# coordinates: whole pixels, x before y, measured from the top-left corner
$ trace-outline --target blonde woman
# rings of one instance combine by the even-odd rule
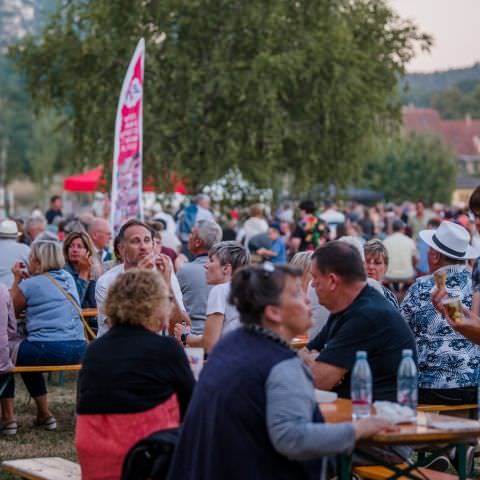
[[[27,336],[19,345],[16,361],[16,365],[52,365],[75,364],[81,362],[86,346],[83,326],[79,313],[79,299],[74,280],[70,274],[63,269],[65,262],[60,243],[53,241],[36,241],[32,243],[28,266],[18,261],[13,267],[14,281],[11,290],[16,315],[25,312]],[[57,426],[56,421],[48,409],[47,392],[42,373],[35,372],[21,374],[27,390],[37,405],[37,417],[34,424],[47,430],[54,430]]]
[[[129,449],[139,440],[156,431],[178,426],[186,411],[193,390],[194,380],[185,354],[174,338],[156,334],[167,327],[172,308],[172,297],[169,288],[159,272],[133,268],[120,275],[109,289],[105,304],[105,312],[111,323],[111,328],[91,345],[86,353],[78,384],[77,422],[75,442],[84,480],[111,480],[120,478],[122,463]]]

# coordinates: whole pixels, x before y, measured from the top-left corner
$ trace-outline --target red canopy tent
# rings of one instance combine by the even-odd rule
[[[98,191],[105,191],[105,180],[103,177],[103,167],[100,166],[96,168],[80,174],[68,177],[64,179],[64,190],[75,192],[83,192],[90,193]],[[186,194],[187,192],[186,188],[183,182],[175,180],[175,174],[171,175],[173,187],[173,191],[177,193]],[[145,192],[154,192],[155,190],[152,179],[147,179],[144,189]]]

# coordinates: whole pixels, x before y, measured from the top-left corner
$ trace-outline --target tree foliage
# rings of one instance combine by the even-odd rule
[[[30,98],[20,77],[14,70],[11,64],[4,56],[0,56],[0,150],[5,146],[7,151],[6,180],[7,182],[16,176],[28,173],[28,162],[27,153],[28,143],[31,133],[31,105]]]
[[[10,51],[21,71],[25,73],[36,107],[65,109],[72,122],[78,164],[88,158],[91,165],[103,161],[108,169],[112,155],[114,118],[121,83],[138,37],[147,39],[144,123],[144,152],[146,172],[155,176],[159,185],[165,177],[165,169],[174,170],[190,179],[194,189],[220,177],[232,167],[238,167],[246,178],[262,186],[273,186],[277,173],[293,173],[297,188],[320,182],[346,183],[357,172],[371,141],[393,119],[399,119],[399,106],[395,96],[397,78],[412,55],[417,41],[426,49],[431,41],[411,23],[396,16],[383,0],[265,0],[261,2],[233,0],[94,0],[71,0],[62,4],[39,38],[29,37]],[[161,33],[166,33],[166,42],[160,47]]]
[[[456,184],[457,164],[455,154],[442,140],[435,136],[419,135],[411,134],[405,137],[397,138],[381,144],[366,165],[362,176],[365,187],[384,192],[386,200],[400,203],[406,200],[422,199],[428,204],[435,202],[442,202],[449,203]]]

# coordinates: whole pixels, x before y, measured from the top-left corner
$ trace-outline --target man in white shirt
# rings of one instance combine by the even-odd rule
[[[120,274],[131,268],[158,269],[170,286],[172,293],[173,308],[170,323],[173,330],[173,324],[183,322],[191,323],[183,305],[182,296],[177,278],[172,272],[172,266],[168,257],[164,255],[155,255],[152,233],[149,227],[143,222],[136,220],[130,220],[121,227],[119,234],[119,248],[123,262],[105,273],[96,282],[95,294],[98,312],[98,336],[103,335],[109,328],[103,311],[103,307],[109,288]]]
[[[323,213],[318,217],[323,220],[328,224],[330,231],[330,239],[332,240],[336,238],[336,229],[338,225],[345,222],[345,215],[341,212],[336,209],[333,203],[329,201],[325,201],[324,205],[324,209]]]
[[[388,253],[389,263],[385,278],[394,281],[403,281],[412,279],[415,275],[415,265],[417,260],[416,245],[413,240],[404,234],[405,226],[401,220],[395,220],[393,223],[393,233],[384,240],[385,247]]]

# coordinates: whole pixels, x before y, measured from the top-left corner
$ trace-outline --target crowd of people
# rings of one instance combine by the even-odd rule
[[[423,202],[367,207],[356,203],[315,205],[310,199],[299,202],[297,210],[290,202],[273,211],[260,204],[221,215],[210,208],[210,199],[202,193],[174,214],[155,212],[145,221],[127,220],[114,236],[107,220],[86,213],[74,218],[64,218],[60,198],[55,195],[45,216],[36,211],[30,219],[5,219],[0,222],[0,434],[14,435],[18,429],[14,407],[15,384],[9,371],[15,366],[83,364],[79,376],[75,441],[84,479],[119,479],[123,460],[131,446],[154,431],[182,426],[168,478],[321,478],[335,473],[330,456],[354,451],[356,442],[393,426],[375,417],[353,422],[326,425],[316,403],[314,389],[331,390],[349,399],[356,351],[366,350],[373,378],[374,400],[396,401],[396,377],[403,350],[410,349],[418,366],[419,402],[434,404],[476,404],[480,361],[480,186],[471,196],[468,208],[456,209],[437,204],[427,209]],[[35,426],[55,431],[58,424],[48,405],[46,385],[40,372],[22,373],[23,381],[37,408]],[[197,383],[184,350],[201,347],[208,359]],[[445,299],[454,296],[462,301],[464,319],[460,323],[444,307]],[[289,347],[293,337],[308,333],[309,345],[298,352]],[[97,309],[97,316],[85,319],[81,310]],[[85,333],[85,327],[97,333],[94,342]],[[446,282],[436,282],[439,272]]]

